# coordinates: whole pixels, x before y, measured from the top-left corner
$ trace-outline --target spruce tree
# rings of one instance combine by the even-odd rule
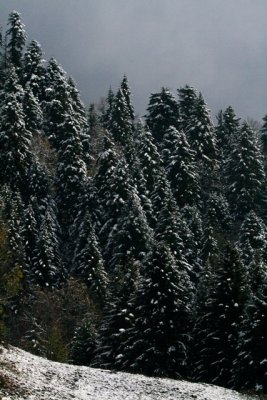
[[[167,246],[161,243],[155,243],[144,267],[144,276],[134,296],[133,304],[135,319],[135,324],[125,332],[125,340],[121,347],[121,352],[117,358],[121,369],[150,375],[176,377],[186,375],[191,314],[191,307],[190,286],[188,277],[184,271],[179,271]]]
[[[43,100],[44,92],[45,67],[44,65],[43,54],[42,48],[38,42],[34,40],[30,42],[26,49],[22,62],[22,76],[21,80],[24,87],[28,85],[31,90],[33,94],[40,102]]]
[[[263,168],[263,162],[262,155],[256,141],[255,132],[249,127],[248,123],[244,123],[241,129],[239,138],[235,147],[233,147],[228,159],[226,167],[227,195],[234,218],[241,218],[248,212],[259,205],[261,195],[263,191],[265,180],[265,176]]]
[[[110,232],[104,253],[105,255],[106,263],[111,274],[113,283],[120,289],[123,285],[124,276],[127,272],[125,269],[132,259],[133,260],[141,265],[150,247],[152,238],[152,232],[149,228],[147,223],[146,218],[141,206],[140,199],[134,190],[129,196],[125,203],[120,216]]]
[[[183,132],[179,133],[174,127],[170,127],[166,132],[164,136],[163,147],[163,155],[167,173],[167,176],[170,182],[173,193],[179,207],[187,205],[191,206],[198,203],[199,197],[199,180],[195,160],[195,152],[191,150],[185,135]]]
[[[39,236],[37,242],[34,264],[31,274],[31,281],[41,287],[53,288],[58,287],[63,280],[65,274],[63,269],[60,251],[59,232],[59,228],[56,217],[55,208],[52,200],[48,205],[43,219],[40,226]]]
[[[112,110],[113,108],[115,96],[110,86],[107,97],[105,100],[105,106],[101,119],[101,121],[104,127],[105,128],[109,130],[110,130]]]
[[[21,87],[18,83],[18,79],[14,69],[11,69],[8,80],[6,81],[5,88],[5,94],[1,109],[0,134],[0,143],[1,183],[7,183],[13,190],[20,189],[25,195],[26,189],[27,175],[27,171],[32,162],[31,143],[32,133],[25,127],[25,116],[21,102],[23,93]]]
[[[126,75],[124,75],[123,79],[120,86],[121,89],[125,99],[129,112],[130,117],[133,121],[134,119],[134,110],[131,99],[131,91],[129,85],[128,79]]]
[[[73,261],[73,273],[78,277],[84,281],[92,293],[98,297],[103,303],[107,295],[108,278],[104,268],[104,264],[95,231],[89,213],[87,212],[84,217],[79,228],[79,234],[76,240]]]
[[[188,126],[187,132],[188,136],[188,140],[190,144],[192,149],[196,152],[196,158],[195,158],[197,162],[201,161],[205,165],[209,167],[213,165],[217,155],[215,131],[205,102],[201,94],[200,94],[195,103],[194,107],[190,116],[190,120]]]
[[[6,33],[7,39],[7,56],[8,60],[15,68],[19,72],[21,67],[22,61],[22,55],[26,40],[26,36],[24,28],[24,24],[21,21],[20,15],[17,11],[13,11],[9,16],[8,21],[9,28]]]
[[[133,326],[134,321],[133,306],[131,299],[136,290],[137,285],[139,281],[139,269],[134,260],[131,260],[125,267],[126,272],[120,292],[115,295],[112,294],[103,311],[103,319],[98,334],[96,351],[93,359],[91,365],[93,367],[118,369],[120,365],[120,361],[121,357],[120,352],[121,346],[125,338],[125,334],[127,329]]]
[[[195,88],[188,85],[184,85],[186,86],[179,89],[178,88],[178,93],[179,99],[178,103],[179,115],[179,124],[178,129],[183,131],[187,134],[195,108],[197,102],[198,96],[198,94]]]
[[[241,326],[238,350],[238,354],[233,366],[234,384],[235,388],[239,389],[254,390],[265,393],[267,390],[267,371],[266,367],[267,359],[266,349],[267,341],[267,337],[266,333],[267,329],[267,286],[266,265],[259,272],[260,283],[255,293],[251,294],[246,307],[244,319]]]
[[[163,140],[164,134],[170,126],[178,127],[178,120],[179,116],[178,111],[178,105],[176,100],[174,96],[167,88],[163,87],[159,93],[155,93],[151,94],[147,110],[146,121],[149,128],[154,138],[157,145],[161,146]]]
[[[238,253],[230,244],[226,244],[218,265],[212,265],[209,287],[204,300],[198,309],[197,314],[197,318],[194,330],[194,340],[195,346],[193,351],[195,355],[193,376],[195,380],[208,382],[229,387],[233,387],[232,374],[231,370],[233,363],[237,355],[238,337],[243,315],[247,293],[246,278],[246,274]]]
[[[124,146],[129,143],[132,139],[134,129],[129,107],[127,101],[121,88],[120,88],[117,93],[114,99],[110,119],[109,126],[109,130],[112,134],[115,141],[117,143]]]
[[[86,175],[86,166],[82,158],[82,147],[75,123],[70,115],[61,126],[60,147],[58,153],[57,174],[56,178],[57,186],[57,193],[58,205],[60,213],[60,218],[66,230],[73,221],[74,216],[73,211],[77,209],[77,197],[82,189]]]

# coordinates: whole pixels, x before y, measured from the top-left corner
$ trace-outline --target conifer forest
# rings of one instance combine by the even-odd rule
[[[6,32],[1,32],[0,61],[0,339],[38,355],[57,361],[100,368],[210,383],[239,390],[267,390],[267,114],[261,126],[241,120],[230,105],[213,119],[201,92],[187,84],[172,93],[166,86],[150,95],[145,116],[138,119],[132,104],[130,86],[126,75],[122,76],[120,86],[114,91],[111,87],[101,102],[85,107],[75,84],[55,59],[45,60],[40,43],[26,39],[25,29],[19,13],[15,11],[9,15]]]

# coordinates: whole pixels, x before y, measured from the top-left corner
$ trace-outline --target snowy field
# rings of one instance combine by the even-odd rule
[[[167,379],[148,378],[143,376],[124,373],[117,373],[84,367],[80,367],[52,362],[32,355],[21,350],[11,347],[7,349],[0,346],[0,399],[5,400],[74,400],[191,400],[254,400],[258,398],[237,394],[239,393],[214,386],[202,384],[194,384],[184,381],[178,381]],[[2,385],[8,389],[9,393],[1,391]]]

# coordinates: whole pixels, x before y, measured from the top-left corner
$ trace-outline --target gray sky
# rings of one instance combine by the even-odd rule
[[[168,86],[175,94],[177,88],[189,83],[202,91],[210,109],[215,113],[231,104],[235,109],[238,115],[244,118],[248,116],[260,120],[267,112],[267,0],[0,0],[0,23],[5,24],[9,13],[14,9],[20,12],[27,31],[28,39],[35,39],[39,41],[45,53],[45,58],[55,57],[75,80],[85,102],[97,101],[106,94],[110,85],[116,90],[125,72],[128,77],[133,95],[133,102],[138,113],[144,113],[151,92],[159,91],[162,86]]]

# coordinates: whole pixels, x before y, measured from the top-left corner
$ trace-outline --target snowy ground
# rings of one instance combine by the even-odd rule
[[[32,355],[21,350],[11,347],[7,349],[0,346],[0,400],[19,400],[23,399],[34,400],[151,400],[254,400],[258,397],[243,396],[235,392],[218,387],[202,384],[194,384],[184,381],[178,381],[167,379],[148,378],[140,375],[134,375],[123,373],[116,373],[84,367],[80,367],[52,362]],[[2,387],[6,387],[9,393],[3,391]]]

